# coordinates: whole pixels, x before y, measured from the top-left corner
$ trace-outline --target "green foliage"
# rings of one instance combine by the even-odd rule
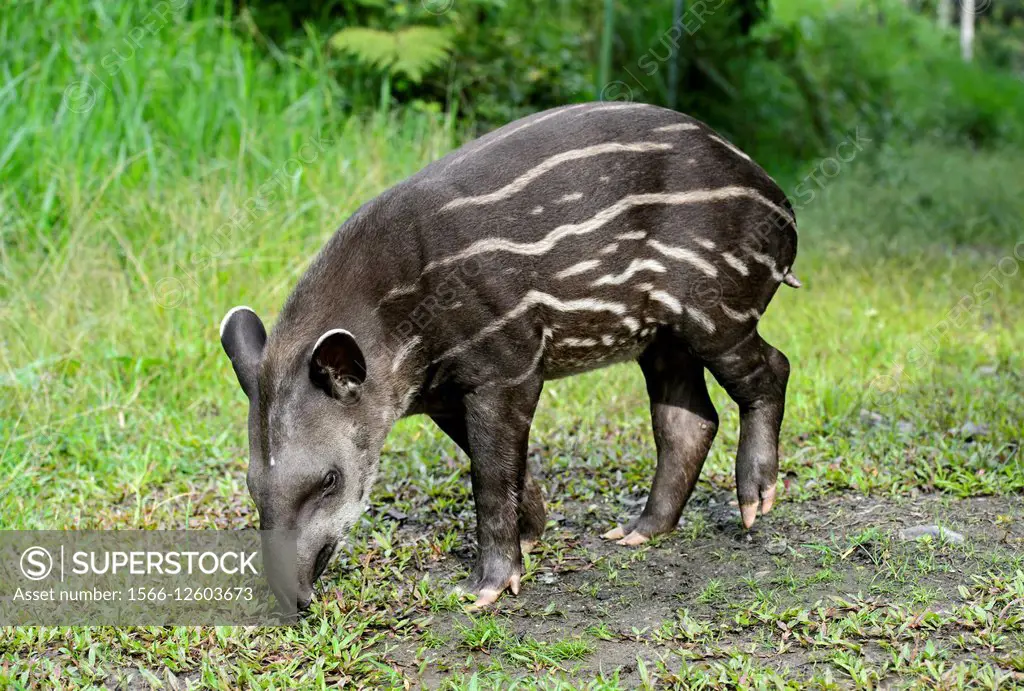
[[[828,10],[802,15],[794,21],[772,21],[759,26],[757,50],[733,72],[727,72],[730,83],[736,85],[734,98],[712,111],[710,120],[769,165],[786,168],[787,160],[812,158],[857,127],[880,139],[931,139],[985,147],[1007,142],[1024,142],[1024,87],[1019,80],[992,67],[962,62],[955,36],[938,31],[933,17],[915,15],[901,2],[833,2]]]
[[[982,65],[1015,72],[1019,75],[1024,73],[1024,0],[975,0],[975,59]],[[912,5],[921,15],[939,20],[939,0],[916,0]],[[958,33],[961,20],[961,4],[955,0],[949,0],[952,11],[949,32]]]
[[[449,13],[458,30],[452,70],[445,83],[437,85],[438,93],[450,94],[453,107],[490,127],[538,110],[598,98],[595,87],[601,4],[582,0],[563,0],[541,4],[524,0],[507,0],[474,9],[471,3],[457,2]]]
[[[389,32],[376,29],[353,27],[342,29],[331,38],[330,43],[333,47],[350,53],[366,64],[394,75],[406,75],[414,84],[422,81],[425,73],[442,65],[452,48],[453,42],[445,30],[426,26],[412,26]]]
[[[1016,47],[1005,41],[988,41],[980,34],[988,28],[1011,31],[1022,21],[1019,15],[989,7],[979,20],[979,63],[963,65],[955,33],[938,29],[933,7],[894,0],[795,0],[689,3],[679,23],[673,23],[674,0],[615,4],[611,83],[595,83],[602,33],[602,3],[569,0],[540,4],[527,0],[433,0],[427,1],[349,0],[340,4],[294,10],[288,24],[307,22],[306,34],[333,36],[324,67],[350,107],[389,106],[393,101],[444,108],[488,128],[545,108],[592,99],[630,99],[677,107],[710,123],[775,171],[790,169],[795,161],[812,159],[858,126],[881,138],[931,137],[985,147],[1004,141],[1024,141],[1021,81],[997,69],[1015,64]],[[264,25],[275,2],[252,9],[256,25]]]

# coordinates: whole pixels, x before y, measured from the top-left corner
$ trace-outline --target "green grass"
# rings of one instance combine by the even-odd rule
[[[239,301],[273,315],[301,268],[338,220],[358,203],[444,150],[447,134],[440,128],[413,137],[399,120],[366,126],[359,149],[341,137],[269,214],[193,276],[198,285],[171,309],[160,305],[148,291],[223,223],[223,210],[243,203],[254,191],[243,183],[225,189],[187,178],[159,195],[96,199],[92,213],[51,247],[4,247],[2,466],[0,524],[5,528],[239,527],[251,523],[245,487],[245,406],[215,337],[219,315]],[[1020,160],[1015,153],[975,153],[924,146],[857,160],[801,213],[801,250],[797,268],[806,288],[781,294],[764,320],[764,331],[795,363],[783,440],[786,502],[820,502],[845,491],[907,501],[923,492],[958,497],[1021,494],[1024,484],[1018,444],[1021,436],[1021,273],[1007,277],[954,328],[944,332],[929,357],[916,361],[910,353],[974,285],[1013,253],[1024,188],[1010,172]],[[458,618],[446,578],[421,580],[423,566],[471,546],[472,513],[464,463],[426,420],[401,421],[388,442],[374,504],[382,508],[354,534],[352,552],[329,580],[312,618],[286,631],[74,628],[8,630],[0,655],[15,686],[58,678],[73,684],[97,683],[142,667],[163,679],[169,671],[210,687],[239,675],[259,685],[363,679],[389,686],[433,669],[439,683],[486,685],[533,670],[569,673],[578,659],[593,660],[600,636],[552,626],[548,635],[522,635],[501,618],[481,616],[462,633],[436,634],[430,621]],[[644,496],[654,463],[641,380],[634,367],[619,367],[548,386],[532,436],[551,511],[570,515],[592,534],[628,511],[620,498]],[[843,568],[860,556],[874,574],[865,592],[893,603],[879,626],[897,631],[928,601],[929,553],[899,562],[885,555],[889,539],[875,526],[830,546],[811,572],[782,573],[760,588],[798,598],[809,589],[840,594]],[[661,640],[641,631],[631,641],[692,639],[716,643],[697,668],[724,684],[748,674],[768,682],[785,674],[740,651],[716,652],[735,632],[705,615]],[[886,664],[842,650],[815,664],[835,677],[863,684],[932,674],[922,652],[895,650]],[[614,604],[640,591],[645,550],[599,562],[600,579],[563,597],[589,602],[611,590]],[[703,476],[702,491],[731,490],[737,419],[735,407],[715,388],[723,424]],[[582,568],[586,560],[572,544],[555,538],[532,557],[527,589],[547,571]],[[994,653],[987,663],[947,660],[955,674],[1005,674],[1021,658],[1019,618],[1005,659]],[[734,584],[715,578],[680,600],[680,608],[732,599]],[[390,665],[388,649],[397,643],[419,648],[422,668]],[[646,657],[650,678],[689,684],[678,666]],[[383,512],[391,506],[434,528],[412,537]],[[772,640],[782,605],[771,604],[748,625]],[[998,561],[971,574],[1013,580],[1013,566]],[[947,431],[970,420],[988,430],[971,442]],[[697,514],[677,539],[692,541],[712,530]],[[978,614],[966,606],[942,617],[951,627]],[[798,623],[814,602],[792,605]],[[964,633],[967,651],[989,645]],[[974,222],[979,244],[960,235]],[[840,631],[860,626],[837,614]],[[937,204],[920,205],[923,194],[936,195]],[[560,621],[560,603],[552,602],[549,614]],[[895,176],[900,188],[875,182]]]
[[[1022,462],[1024,302],[1024,182],[1019,149],[972,151],[923,141],[913,145],[870,143],[799,210],[801,247],[796,270],[806,287],[780,293],[763,322],[763,334],[794,362],[783,439],[784,490],[778,513],[764,519],[749,543],[729,515],[738,410],[715,386],[722,426],[682,529],[637,551],[596,546],[588,538],[638,510],[655,465],[642,380],[636,367],[620,366],[547,386],[530,448],[553,517],[545,540],[530,558],[522,598],[503,600],[497,613],[466,617],[448,590],[468,566],[473,520],[465,461],[426,419],[405,419],[388,439],[371,515],[354,533],[349,551],[329,574],[311,617],[289,629],[48,627],[0,631],[0,684],[75,687],[177,677],[200,687],[356,684],[392,688],[422,678],[445,688],[491,688],[518,678],[543,688],[633,688],[645,685],[794,687],[1012,685],[1024,676],[1024,621],[1019,499],[1024,491]],[[0,100],[0,129],[11,134],[0,150],[4,181],[0,200],[0,528],[200,528],[248,526],[254,518],[245,488],[246,404],[217,341],[218,319],[233,304],[247,303],[272,320],[305,264],[343,218],[366,200],[454,146],[457,136],[443,117],[408,112],[349,119],[335,107],[338,93],[313,56],[264,60],[209,10],[206,22],[173,19],[140,48],[88,112],[70,113],[62,96],[141,19],[136,11],[111,11],[100,40],[86,42],[81,24],[92,6],[59,13],[48,3],[23,1],[0,17],[0,34],[9,53]],[[892,525],[910,520],[968,529],[968,545],[895,540]],[[225,222],[259,199],[251,225],[225,229]],[[325,142],[299,166],[286,163],[312,139]],[[970,439],[954,430],[969,422],[986,427]],[[781,555],[765,553],[766,542],[788,540]]]

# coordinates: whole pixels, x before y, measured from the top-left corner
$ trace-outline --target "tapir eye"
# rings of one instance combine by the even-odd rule
[[[325,494],[334,490],[338,483],[338,474],[335,470],[331,470],[326,473],[323,481],[323,485],[322,489]]]

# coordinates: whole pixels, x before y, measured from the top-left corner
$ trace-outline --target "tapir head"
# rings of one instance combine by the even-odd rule
[[[313,588],[347,533],[365,509],[378,464],[379,445],[370,420],[369,402],[362,399],[366,383],[366,361],[353,335],[342,329],[330,329],[311,342],[287,348],[267,349],[267,334],[259,317],[249,307],[231,309],[221,324],[221,341],[249,403],[248,427],[250,450],[247,485],[257,507],[262,530],[288,530],[297,535],[294,577],[275,574],[276,548],[265,539],[264,549],[268,575],[277,593],[293,593],[299,610],[307,608],[312,598]],[[282,578],[297,578],[297,583],[281,583]]]

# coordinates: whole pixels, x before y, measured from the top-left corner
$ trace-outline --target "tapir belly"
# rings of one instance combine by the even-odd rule
[[[580,373],[617,363],[635,360],[654,339],[658,325],[651,322],[644,323],[632,317],[617,321],[597,320],[577,326],[572,332],[557,327],[551,330],[551,336],[545,339],[541,369],[546,379],[555,379]]]

